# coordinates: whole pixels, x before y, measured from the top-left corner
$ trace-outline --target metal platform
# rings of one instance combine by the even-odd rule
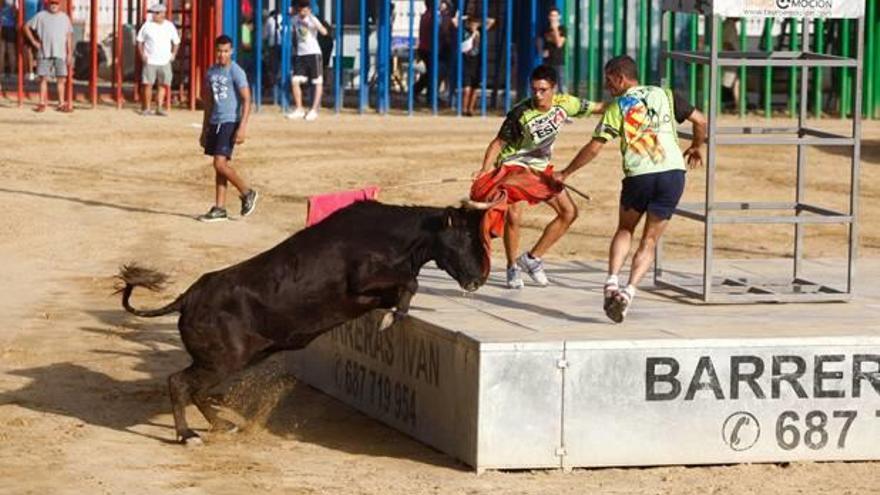
[[[730,306],[695,305],[673,292],[641,290],[625,324],[612,325],[601,312],[604,267],[598,264],[567,263],[548,267],[553,286],[543,289],[528,285],[521,292],[502,288],[503,272],[493,273],[490,283],[475,294],[465,295],[442,271],[424,269],[411,318],[384,332],[377,332],[379,315],[372,315],[325,335],[306,350],[291,354],[290,367],[302,380],[377,419],[478,469],[556,468],[822,460],[880,460],[880,288],[877,284],[864,285],[852,303]],[[761,262],[729,263],[732,278],[757,273],[784,273],[788,267]],[[880,276],[880,261],[860,263],[861,280],[877,280]],[[840,274],[834,263],[804,263],[819,276]]]

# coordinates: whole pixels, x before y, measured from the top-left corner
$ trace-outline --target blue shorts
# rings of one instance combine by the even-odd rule
[[[671,218],[683,193],[685,184],[685,170],[670,170],[662,172],[647,174],[624,178],[621,194],[620,205],[626,209],[631,209],[641,213],[647,212],[662,219],[667,219]]]
[[[239,126],[239,122],[227,122],[219,124],[210,124],[205,133],[205,143],[204,154],[210,156],[224,156],[228,159],[231,159],[235,143],[235,135]]]

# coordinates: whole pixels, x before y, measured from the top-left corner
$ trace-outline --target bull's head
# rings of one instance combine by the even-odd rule
[[[484,284],[488,276],[487,255],[482,232],[482,222],[485,210],[462,207],[458,208],[448,207],[443,212],[442,221],[435,248],[435,260],[438,266],[455,279],[464,290],[474,291]]]

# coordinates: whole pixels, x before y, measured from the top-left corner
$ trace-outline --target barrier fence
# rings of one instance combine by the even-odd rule
[[[461,91],[470,78],[462,48],[469,33],[461,16],[479,20],[478,73],[479,114],[506,111],[519,99],[528,96],[528,73],[542,61],[543,35],[548,26],[547,15],[552,6],[560,10],[565,37],[562,73],[568,92],[597,100],[604,96],[602,66],[610,57],[626,53],[636,58],[644,82],[657,83],[664,74],[696,105],[704,108],[709,96],[708,72],[695,65],[674,70],[671,65],[658,66],[661,28],[658,0],[311,0],[312,9],[331,31],[324,41],[326,104],[338,112],[350,107],[360,112],[417,112],[464,114]],[[253,0],[173,0],[167,3],[167,16],[180,30],[182,43],[168,100],[195,109],[201,96],[200,81],[213,60],[213,39],[222,32],[232,37],[237,60],[252,60],[247,68],[257,106],[272,103],[287,111],[290,105],[290,78],[279,75],[291,73],[296,38],[290,27],[297,0]],[[118,107],[139,100],[141,63],[135,49],[134,35],[146,19],[151,0],[62,0],[62,8],[74,20],[78,56],[72,61],[67,96],[93,105],[111,101]],[[808,48],[817,53],[849,55],[857,35],[850,20],[816,18],[810,24],[810,47],[800,47],[803,37],[792,20],[765,19],[726,20],[720,37],[729,50],[797,51]],[[798,69],[748,68],[732,69],[727,81],[737,81],[739,98],[726,88],[729,113],[794,116],[798,103]],[[852,68],[814,70],[810,79],[810,107],[812,115],[846,117],[851,114],[855,75]],[[877,0],[866,0],[865,63],[863,74],[864,118],[880,118],[880,23]],[[16,65],[3,88],[15,87],[19,105],[36,93],[36,83],[29,81],[24,67],[30,60],[20,29],[39,7],[28,0],[16,13]],[[703,16],[676,14],[668,25],[667,48],[697,50],[707,22]],[[278,12],[278,43],[266,39],[269,13]],[[246,29],[252,42],[244,45]],[[425,88],[424,100],[415,90]]]

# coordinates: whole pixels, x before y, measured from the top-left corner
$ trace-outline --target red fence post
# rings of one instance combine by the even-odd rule
[[[116,27],[116,35],[114,39],[114,46],[113,50],[114,56],[114,68],[115,96],[116,105],[117,109],[121,109],[124,103],[124,99],[122,87],[123,83],[124,58],[123,47],[122,13],[123,9],[123,0],[116,0],[116,15],[114,20]]]
[[[199,52],[197,44],[198,22],[198,18],[197,14],[198,8],[198,0],[190,0],[190,7],[191,9],[189,27],[190,27],[189,36],[189,54],[190,58],[189,77],[189,107],[192,112],[196,109],[196,90],[198,77],[197,70],[197,59]]]
[[[90,101],[93,108],[97,106],[98,94],[97,80],[98,74],[98,54],[97,50],[98,32],[98,0],[90,0],[90,70],[89,79]]]
[[[20,108],[23,104],[24,94],[24,59],[26,51],[25,46],[25,42],[22,30],[24,25],[24,2],[20,2],[17,8],[16,29],[16,52],[17,72],[18,76],[17,83],[17,93],[18,105]]]
[[[67,68],[66,88],[67,104],[69,108],[73,107],[74,93],[73,76],[73,61],[68,59]],[[72,4],[74,0],[66,0],[66,12],[72,23]],[[72,54],[75,47],[70,47]],[[60,102],[60,94],[59,96],[59,104]]]

